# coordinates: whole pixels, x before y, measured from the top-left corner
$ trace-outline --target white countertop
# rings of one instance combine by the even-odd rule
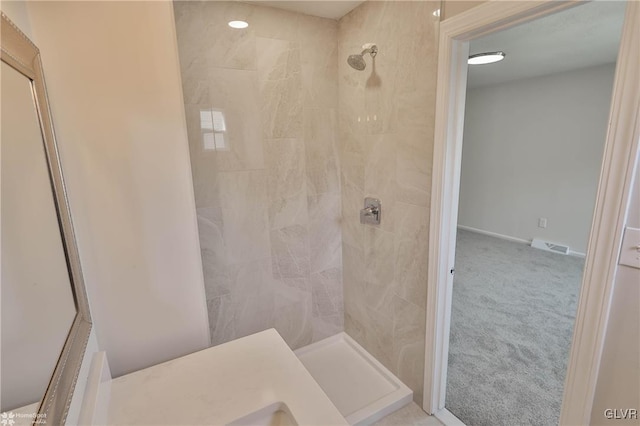
[[[222,425],[277,402],[285,402],[299,425],[347,425],[346,421],[295,355],[276,331],[271,329],[120,377],[112,381],[109,409],[109,425]]]

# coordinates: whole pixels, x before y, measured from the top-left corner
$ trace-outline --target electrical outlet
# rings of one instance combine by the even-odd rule
[[[541,228],[546,228],[547,226],[547,218],[539,218],[538,223],[538,227]]]

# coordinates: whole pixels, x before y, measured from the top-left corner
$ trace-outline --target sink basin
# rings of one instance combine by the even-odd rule
[[[286,404],[282,402],[277,402],[252,412],[237,419],[229,423],[228,426],[299,426]]]

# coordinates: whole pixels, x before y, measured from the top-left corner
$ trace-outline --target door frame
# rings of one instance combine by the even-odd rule
[[[547,15],[585,3],[577,1],[548,1],[504,2],[492,0],[441,22],[439,43],[437,91],[430,222],[423,409],[449,422],[457,420],[445,409],[445,399],[450,326],[456,229],[457,220],[469,41]],[[640,134],[640,63],[636,52],[640,51],[640,40],[634,36],[634,28],[640,28],[640,2],[628,1],[626,10],[615,75],[609,121],[598,188],[573,336],[560,416],[560,425],[589,424],[610,309],[618,258],[638,153]]]

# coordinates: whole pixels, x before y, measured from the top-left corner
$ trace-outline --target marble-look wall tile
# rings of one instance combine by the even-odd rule
[[[325,19],[308,16],[304,19],[305,31],[300,31],[301,55],[301,67],[305,106],[328,108],[335,108],[338,95],[338,82],[337,78],[338,66],[338,29],[335,23]]]
[[[207,300],[222,296],[230,293],[230,284],[227,267],[226,256],[226,248],[224,245],[223,228],[221,215],[213,215],[204,208],[199,208],[197,214],[199,236],[206,296]]]
[[[424,160],[432,157],[432,145],[424,134],[418,132],[414,135],[409,135],[398,144],[396,158],[396,175],[397,179],[396,200],[414,205],[429,206],[431,193],[431,184],[432,162]]]
[[[209,84],[210,108],[202,110],[205,114],[210,110],[221,112],[224,118],[224,126],[226,130],[221,136],[225,139],[221,147],[216,144],[215,150],[216,158],[216,170],[220,171],[233,170],[250,170],[264,168],[264,159],[261,132],[261,112],[255,96],[258,92],[258,80],[256,71],[217,69],[214,76],[210,77]]]
[[[398,202],[397,228],[394,245],[395,255],[395,280],[397,284],[397,294],[401,297],[412,302],[423,309],[426,307],[427,264],[428,254],[429,219],[428,212],[422,207]]]
[[[260,87],[260,97],[263,137],[268,138],[303,138],[303,100],[299,43],[295,41],[285,41],[274,39],[259,38],[261,48],[266,51],[260,53],[259,67]]]
[[[303,139],[267,139],[265,143],[266,158],[268,177],[268,189],[270,229],[278,229],[293,225],[304,225],[308,224],[307,189],[305,175],[305,145]]]
[[[275,326],[276,311],[275,307],[276,283],[271,277],[271,265],[268,259],[258,260],[258,261],[228,266],[228,271],[230,286],[230,293],[208,300],[211,336],[214,345],[258,332]]]
[[[422,401],[422,391],[424,368],[425,330],[426,314],[425,310],[408,301],[396,296],[395,295],[392,303],[393,315],[393,360],[394,368],[398,373],[398,377],[406,384],[418,393],[414,400]]]
[[[237,1],[193,2],[174,2],[174,4],[191,161],[212,340],[214,345],[274,326],[293,349],[344,330],[343,308],[340,152],[337,135],[338,84],[337,78],[338,24],[334,21]],[[223,144],[210,144],[211,124],[202,121],[201,112],[222,112],[224,117]],[[231,29],[226,23],[233,19],[247,20],[249,27],[243,30]]]
[[[339,194],[308,195],[309,227],[309,243],[310,269],[311,273],[317,273],[332,268],[340,267],[342,263],[341,213],[341,198]]]
[[[391,299],[395,289],[394,281],[395,275],[394,240],[394,234],[373,226],[365,226],[365,244],[364,248],[365,262],[365,290],[362,296],[367,306],[378,312],[382,312],[389,316],[393,313],[389,310]]]
[[[295,278],[308,278],[310,274],[309,243],[308,232],[306,227],[299,225],[291,226],[271,231],[271,253],[273,268],[274,278],[278,279]]]
[[[396,167],[397,165],[395,160],[399,141],[398,135],[390,134],[384,134],[380,135],[369,135],[367,140],[364,187],[365,196],[379,199],[383,205],[383,213],[379,227],[386,231],[393,232],[395,227],[395,206],[397,187]]]
[[[209,107],[208,105],[190,104],[186,104],[185,109],[191,166],[192,175],[196,204],[196,208],[211,207],[217,206],[219,209],[219,198],[217,177],[216,156],[215,151],[206,150],[203,143],[200,120],[200,111]]]
[[[303,290],[285,285],[281,285],[276,293],[275,304],[277,314],[274,325],[276,329],[290,346],[294,350],[311,343],[313,336],[312,297],[311,293]]]
[[[325,108],[310,108],[304,110],[304,137],[306,149],[306,161],[307,187],[310,194],[339,193],[340,189],[339,156],[339,149],[337,137],[337,129],[336,110]]]
[[[425,327],[426,281],[428,258],[428,227],[435,100],[438,22],[432,13],[441,6],[439,1],[404,2],[386,1],[370,2],[362,4],[340,20],[338,48],[339,132],[343,218],[343,253],[345,330],[414,391],[414,401],[422,403]],[[357,215],[365,196],[380,198],[382,205],[382,220],[379,226],[360,225]],[[367,66],[364,71],[355,71],[345,62],[349,54],[358,53],[365,42],[376,42],[379,50],[375,59],[365,55]]]
[[[226,24],[231,20],[245,20],[250,21],[254,10],[251,6],[237,2],[216,1],[212,2],[176,1],[174,7],[179,52],[183,69],[190,66],[195,61],[204,61],[211,67],[251,70],[256,70],[256,50],[254,29],[250,27],[240,30],[231,28]]]
[[[223,235],[227,252],[227,259],[229,263],[234,264],[245,263],[252,260],[264,259],[270,257],[270,248],[266,188],[266,171],[243,171],[239,172],[219,172],[220,202],[223,219]]]

